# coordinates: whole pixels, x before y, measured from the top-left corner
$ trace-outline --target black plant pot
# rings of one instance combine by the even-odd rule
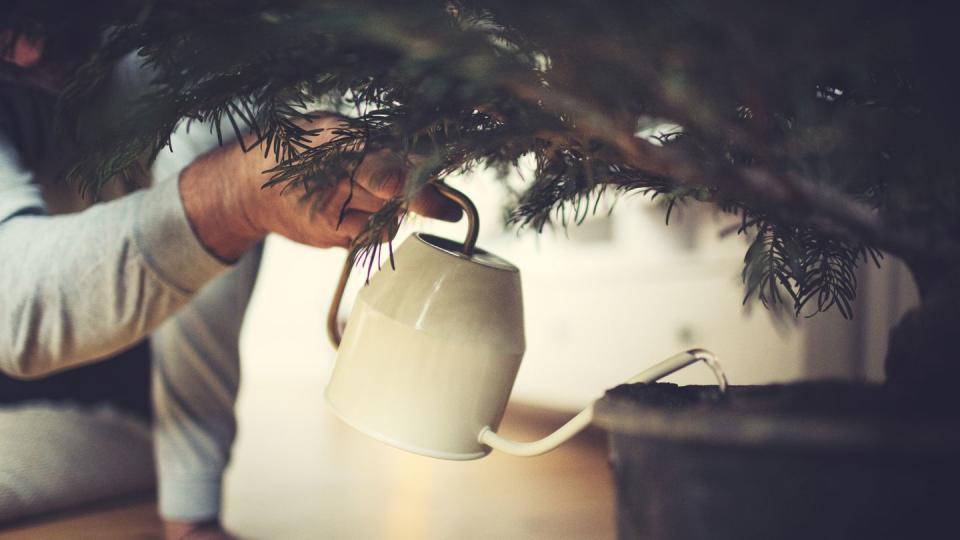
[[[883,388],[839,383],[821,383],[783,386],[731,387],[726,397],[710,387],[680,387],[666,384],[621,386],[608,392],[597,408],[597,422],[609,432],[610,458],[617,489],[618,536],[622,539],[692,540],[757,539],[879,539],[960,538],[960,491],[960,414],[948,407],[912,405],[907,411],[903,403],[915,403]]]

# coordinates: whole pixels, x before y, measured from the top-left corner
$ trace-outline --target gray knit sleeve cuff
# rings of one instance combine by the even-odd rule
[[[222,474],[218,473],[210,476],[199,475],[194,477],[161,477],[158,483],[158,503],[160,515],[167,520],[199,522],[217,519],[221,512],[221,482]]]
[[[158,277],[183,293],[194,293],[213,277],[230,267],[208,251],[197,238],[187,218],[180,195],[178,181],[175,177],[156,184],[141,196],[134,224],[135,241],[145,260]]]

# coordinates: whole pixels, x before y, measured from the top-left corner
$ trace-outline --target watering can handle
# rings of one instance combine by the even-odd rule
[[[440,181],[436,181],[433,185],[440,193],[460,206],[466,215],[468,228],[466,237],[461,252],[468,257],[473,255],[479,232],[479,212],[471,200],[463,193]],[[338,318],[339,309],[353,265],[354,251],[349,249],[344,263],[327,317],[327,330],[328,336],[335,350],[339,348],[342,336]]]
[[[479,442],[493,448],[512,455],[525,457],[538,455],[551,451],[583,430],[593,421],[595,401],[550,435],[537,441],[529,442],[518,442],[507,439],[498,435],[488,426],[483,428],[478,435]],[[725,375],[714,354],[702,349],[692,349],[671,357],[632,377],[625,383],[651,383],[693,364],[702,361],[712,370],[717,380],[720,391],[725,393],[728,382]]]

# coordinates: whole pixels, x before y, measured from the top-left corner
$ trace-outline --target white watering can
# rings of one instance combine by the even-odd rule
[[[328,316],[328,332],[338,354],[332,377],[324,396],[341,420],[371,437],[410,452],[449,460],[468,460],[483,457],[494,448],[516,456],[535,456],[552,450],[587,427],[594,417],[592,404],[550,435],[536,442],[514,442],[497,434],[525,349],[520,271],[506,260],[475,247],[480,221],[475,206],[464,194],[439,182],[436,188],[463,208],[468,219],[468,235],[464,244],[418,232],[406,240],[395,252],[396,269],[380,269],[359,293],[342,337],[336,316],[352,266],[352,258],[348,255]],[[671,357],[626,381],[650,383],[701,360],[712,369],[723,391],[728,381],[712,353],[697,348]]]

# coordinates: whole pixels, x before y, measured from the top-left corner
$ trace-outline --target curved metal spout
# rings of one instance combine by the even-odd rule
[[[539,455],[553,450],[586,428],[593,420],[595,402],[587,407],[558,429],[546,437],[537,441],[527,442],[518,442],[507,439],[498,435],[488,426],[483,428],[478,435],[479,442],[493,448],[515,456],[527,457]],[[638,374],[627,381],[628,384],[637,383],[651,383],[702,360],[712,370],[717,380],[721,392],[725,392],[727,387],[727,379],[714,354],[702,349],[692,349],[669,358]]]
[[[587,407],[562,426],[549,435],[539,440],[530,442],[518,442],[507,439],[498,435],[488,426],[484,427],[479,434],[478,440],[483,444],[511,455],[522,457],[529,457],[543,454],[556,448],[582,431],[594,420],[594,402]]]

